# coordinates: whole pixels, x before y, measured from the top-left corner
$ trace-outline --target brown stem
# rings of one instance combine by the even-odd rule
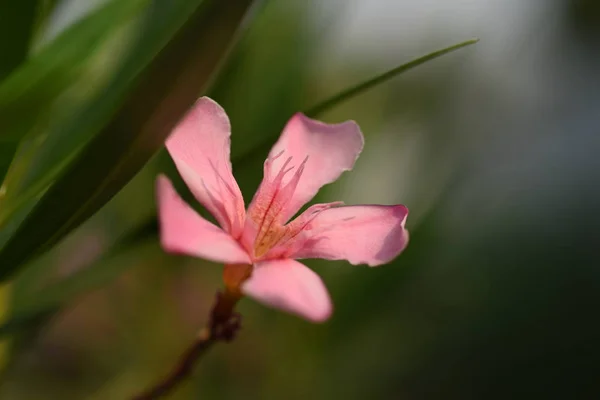
[[[169,374],[156,384],[140,394],[132,398],[132,400],[153,400],[161,398],[169,393],[187,378],[188,378],[198,360],[218,341],[232,341],[240,327],[241,320],[240,315],[234,312],[234,307],[239,299],[238,295],[229,291],[217,293],[216,299],[212,309],[208,326],[202,329],[191,346],[183,353],[178,362]]]

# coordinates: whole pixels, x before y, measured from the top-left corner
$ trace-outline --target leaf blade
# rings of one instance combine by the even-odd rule
[[[15,2],[10,0],[0,0],[0,53],[2,57],[0,61],[0,82],[2,81],[27,58],[28,53],[36,19],[36,11],[39,4],[39,0],[23,0],[19,2]]]
[[[400,74],[441,56],[460,49],[473,44],[477,43],[480,39],[471,39],[466,41],[444,48],[438,50],[410,61],[385,72],[375,77],[346,89],[314,106],[308,109],[304,114],[314,117],[319,115],[337,105],[378,85]]]
[[[18,141],[30,132],[35,125],[38,116],[48,109],[50,104],[70,86],[76,81],[81,74],[86,62],[101,46],[107,39],[115,28],[138,13],[149,0],[112,0],[81,20],[75,23],[17,69],[0,85],[0,141]]]
[[[480,39],[471,39],[433,52],[410,61],[385,72],[371,79],[343,90],[337,94],[315,105],[304,110],[303,113],[311,118],[315,118],[337,105],[375,86],[427,62],[446,54],[470,45],[477,43]],[[241,154],[238,159],[238,163],[245,163],[250,161],[254,156],[254,152],[264,153],[266,154],[272,145],[273,136],[279,132],[273,132],[273,135],[267,135],[264,140],[256,145],[253,149]]]

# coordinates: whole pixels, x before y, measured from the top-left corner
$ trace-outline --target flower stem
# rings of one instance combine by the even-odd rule
[[[236,294],[226,290],[225,292],[218,292],[216,296],[215,302],[212,308],[208,325],[201,329],[191,346],[186,349],[175,366],[170,373],[157,383],[145,391],[133,397],[132,400],[155,400],[167,395],[191,375],[194,367],[201,357],[216,343],[220,341],[224,341],[228,342],[234,339],[236,334],[241,327],[241,316],[234,311],[234,307],[240,297]]]

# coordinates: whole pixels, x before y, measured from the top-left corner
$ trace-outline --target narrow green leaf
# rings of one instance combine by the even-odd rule
[[[0,281],[5,281],[25,262],[55,244],[99,209],[131,179],[163,144],[169,132],[206,87],[230,44],[243,18],[251,6],[252,0],[155,0],[146,21],[147,30],[140,35],[140,40],[112,86],[87,108],[66,130],[97,129],[98,133],[79,153],[74,161],[47,192],[0,252]]]
[[[10,0],[0,0],[0,82],[4,80],[7,76],[25,60],[29,51],[30,42],[33,34],[36,17],[36,12],[39,0],[22,0],[18,1]]]
[[[10,0],[0,0],[0,83],[25,61],[28,54],[36,20],[36,11],[39,7],[39,0],[24,0],[17,2]],[[0,143],[0,185],[3,181],[6,173],[15,154],[17,146],[12,143]],[[0,199],[4,195],[0,186]],[[0,122],[2,119],[2,114],[0,111]],[[2,106],[0,102],[0,110]]]
[[[2,206],[0,209],[0,232],[3,233],[6,228],[6,223],[12,219],[18,212],[41,196],[44,192],[61,172],[65,170],[76,157],[78,153],[76,150],[52,166],[49,170],[33,183],[26,186],[16,198],[4,203],[2,197],[6,194],[0,185],[0,203]],[[7,149],[6,153],[10,152],[10,147],[13,143],[4,143],[0,142],[0,150],[4,144]],[[0,248],[3,247],[2,234],[0,234]]]
[[[101,8],[70,27],[10,75],[0,86],[0,141],[16,141],[32,131],[40,119],[40,115],[49,111],[51,103],[67,89],[77,83],[80,76],[91,57],[98,51],[116,29],[137,14],[149,0],[112,0]]]
[[[4,143],[0,142],[0,200],[3,196],[4,192],[1,185],[15,153],[17,146],[15,143]]]
[[[477,43],[480,39],[471,39],[433,52],[426,55],[410,61],[373,78],[346,89],[324,101],[304,111],[306,115],[313,118],[317,117],[325,112],[351,98],[361,94],[367,90],[394,77],[434,59],[446,54],[470,45]],[[253,158],[256,152],[267,153],[273,143],[273,136],[268,134],[262,141],[251,150],[240,155],[238,163],[244,163]],[[273,132],[274,135],[279,132]]]
[[[400,74],[441,56],[473,44],[477,43],[480,39],[471,39],[433,52],[392,69],[382,74],[344,90],[328,99],[320,103],[306,111],[307,116],[317,116],[343,102],[364,92],[369,89],[390,79]]]

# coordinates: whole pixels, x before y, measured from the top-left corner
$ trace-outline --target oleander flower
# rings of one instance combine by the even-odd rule
[[[296,259],[319,258],[334,260],[346,260],[352,264],[382,265],[394,259],[407,245],[408,233],[404,226],[409,211],[404,205],[365,205],[343,206],[341,202],[312,205],[294,219],[301,207],[311,200],[322,186],[336,180],[343,172],[351,169],[363,147],[364,139],[359,127],[353,120],[337,124],[326,124],[297,113],[290,119],[264,164],[264,178],[246,211],[241,192],[233,176],[230,160],[230,122],[224,110],[213,100],[203,96],[193,107],[168,138],[166,146],[180,174],[198,201],[214,216],[220,227],[204,219],[182,200],[166,177],[159,176],[157,183],[162,246],[166,251],[190,255],[225,264],[225,280],[228,287],[265,304],[317,322],[327,320],[332,312],[332,305],[327,289],[318,275]]]

